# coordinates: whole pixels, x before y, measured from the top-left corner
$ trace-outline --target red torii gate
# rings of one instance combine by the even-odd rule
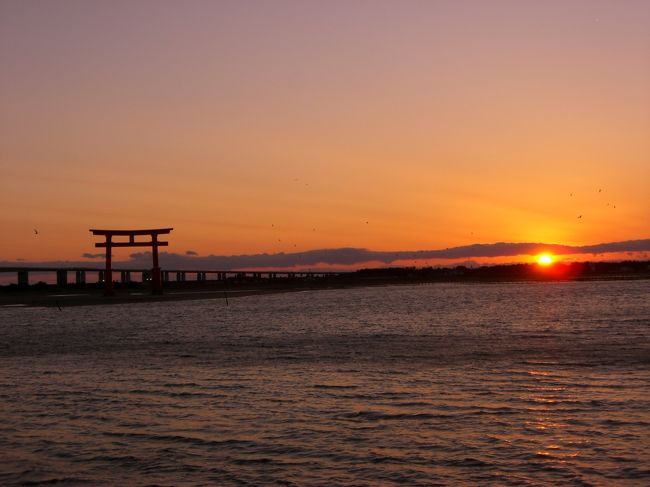
[[[151,273],[152,287],[152,294],[162,294],[161,272],[159,267],[158,254],[158,246],[167,246],[168,242],[158,241],[158,235],[165,234],[169,234],[174,228],[164,228],[162,229],[134,230],[110,230],[90,229],[93,235],[100,235],[105,236],[105,242],[99,243],[95,243],[95,247],[106,249],[105,289],[104,294],[109,297],[114,294],[113,288],[112,271],[111,263],[112,263],[111,252],[113,247],[137,247],[152,246],[153,266]],[[129,237],[128,242],[116,242],[112,241],[112,236],[125,236]],[[148,236],[152,237],[150,241],[144,241],[136,242],[135,236]]]

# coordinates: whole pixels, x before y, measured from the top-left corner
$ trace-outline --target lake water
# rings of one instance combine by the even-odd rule
[[[650,485],[650,281],[589,282],[403,286],[290,293],[219,300],[63,308],[0,308],[0,485],[27,485],[61,482],[65,485],[557,485]]]

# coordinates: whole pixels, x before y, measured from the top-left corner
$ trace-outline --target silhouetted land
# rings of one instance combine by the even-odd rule
[[[515,264],[484,266],[473,268],[462,266],[450,268],[403,268],[365,269],[342,277],[364,280],[381,278],[390,280],[399,279],[408,281],[439,282],[459,281],[464,282],[497,281],[525,281],[613,279],[650,278],[650,261],[627,261],[623,262],[588,262],[556,263],[546,267],[535,264]]]
[[[408,267],[367,269],[318,277],[286,277],[273,279],[254,277],[250,275],[233,276],[223,280],[168,282],[164,285],[165,293],[160,296],[151,296],[149,284],[137,282],[115,283],[116,296],[106,297],[102,295],[103,283],[73,284],[59,286],[41,282],[27,286],[10,285],[0,286],[0,306],[22,305],[31,306],[59,306],[177,300],[220,298],[231,298],[239,296],[304,290],[384,285],[400,285],[445,282],[471,283],[484,282],[600,280],[617,279],[650,279],[650,261],[627,261],[623,262],[592,262],[558,263],[545,267],[535,264],[516,264],[485,266],[473,268],[462,266],[443,268],[422,268]]]

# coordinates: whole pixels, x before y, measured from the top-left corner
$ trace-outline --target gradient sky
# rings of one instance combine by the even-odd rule
[[[542,242],[576,245],[650,237],[650,1],[246,1],[0,1],[0,15],[0,260],[78,260],[84,252],[94,252],[90,228],[174,227],[168,251],[220,255],[363,246],[377,251],[430,249],[489,242]]]

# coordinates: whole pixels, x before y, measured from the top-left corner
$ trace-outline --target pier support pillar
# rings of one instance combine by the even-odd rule
[[[151,278],[151,272],[147,270],[143,270],[142,273],[141,280],[143,283],[149,281]]]
[[[18,286],[22,286],[21,287],[30,285],[29,284],[29,275],[28,271],[22,270],[17,272],[17,276]]]
[[[63,270],[57,270],[56,273],[56,278],[57,286],[64,287],[67,285],[67,271]]]
[[[85,271],[76,271],[75,276],[75,281],[77,285],[81,285],[85,284],[86,280],[86,275]]]

